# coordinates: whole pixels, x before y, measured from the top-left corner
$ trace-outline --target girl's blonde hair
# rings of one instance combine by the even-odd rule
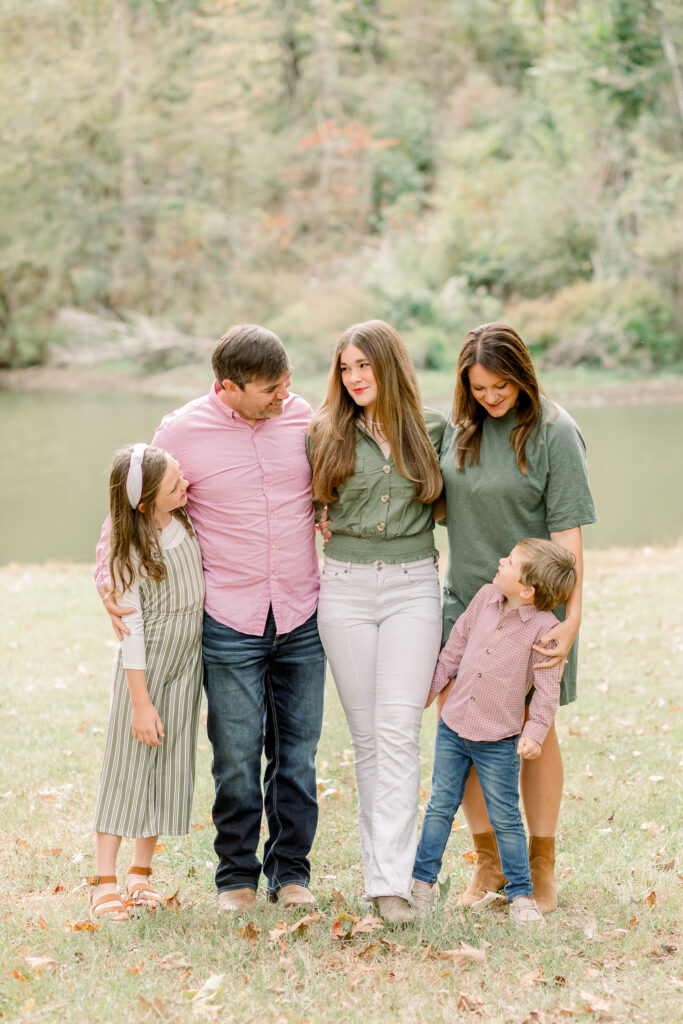
[[[510,433],[510,441],[520,472],[527,474],[526,446],[530,438],[541,426],[541,391],[529,353],[522,340],[514,329],[502,323],[495,322],[481,325],[468,333],[459,356],[452,417],[454,424],[460,427],[457,443],[456,469],[465,470],[466,455],[471,466],[479,462],[483,425],[489,414],[472,395],[469,379],[469,368],[475,364],[520,388],[515,410],[515,424]]]
[[[314,451],[313,474],[313,500],[332,502],[338,500],[338,487],[354,472],[358,422],[364,423],[364,410],[355,403],[342,383],[340,363],[342,353],[349,344],[358,347],[368,359],[376,379],[377,395],[374,414],[390,447],[393,460],[399,473],[414,483],[416,499],[424,504],[434,502],[442,491],[442,480],[437,458],[426,428],[416,374],[405,345],[394,328],[382,320],[371,320],[348,327],[336,345],[324,399],[311,422],[310,430]]]
[[[109,490],[111,525],[108,562],[110,577],[116,588],[124,590],[130,587],[135,576],[133,553],[139,561],[138,571],[140,576],[159,582],[166,577],[166,569],[161,552],[158,530],[154,521],[154,508],[157,495],[168,466],[168,456],[165,450],[151,446],[145,449],[142,461],[142,492],[137,509],[132,509],[126,491],[126,484],[133,446],[128,446],[115,452],[110,473]],[[193,531],[185,508],[175,509],[171,514],[180,520],[191,535]]]

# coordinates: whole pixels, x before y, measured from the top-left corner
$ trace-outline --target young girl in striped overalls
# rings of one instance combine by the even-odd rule
[[[91,912],[94,919],[127,920],[129,907],[157,908],[162,898],[150,881],[151,863],[159,835],[181,835],[189,832],[202,680],[201,653],[204,583],[199,546],[185,508],[187,484],[177,461],[162,449],[138,443],[115,453],[110,478],[110,507],[109,574],[120,606],[136,609],[125,618],[129,629],[114,657],[111,714],[95,812],[97,874],[92,877]],[[125,902],[117,891],[116,861],[123,835],[135,838],[133,863],[127,870]]]

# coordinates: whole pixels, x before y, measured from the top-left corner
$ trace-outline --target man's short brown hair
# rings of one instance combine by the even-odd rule
[[[219,339],[214,348],[212,356],[212,367],[218,383],[222,385],[224,380],[230,380],[242,389],[246,384],[256,380],[262,380],[270,383],[291,372],[291,365],[283,344],[275,333],[261,326],[250,324],[240,324],[232,327]]]
[[[535,588],[534,603],[540,610],[550,610],[566,602],[572,593],[577,581],[574,555],[560,545],[549,540],[538,538],[526,538],[518,542],[520,558],[520,583]]]

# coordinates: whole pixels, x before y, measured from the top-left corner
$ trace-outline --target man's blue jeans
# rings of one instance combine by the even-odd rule
[[[203,633],[204,682],[208,703],[208,734],[213,750],[215,850],[218,856],[216,883],[218,892],[246,887],[256,889],[262,866],[257,856],[264,803],[268,829],[263,865],[270,893],[289,883],[308,885],[310,874],[309,854],[315,834],[318,817],[315,759],[322,723],[326,661],[318,633],[316,614],[290,633],[277,635],[271,608],[262,638],[237,632],[205,614]],[[261,766],[264,750],[266,758],[263,792],[261,786]]]
[[[466,782],[472,765],[476,766],[490,821],[496,835],[503,872],[509,881],[504,890],[509,901],[520,895],[533,896],[525,832],[519,811],[518,780],[520,759],[516,751],[519,736],[513,736],[497,741],[473,741],[462,738],[440,720],[437,727],[431,797],[425,815],[413,872],[413,878],[432,884],[436,882],[441,868],[443,856],[455,814],[461,804]]]

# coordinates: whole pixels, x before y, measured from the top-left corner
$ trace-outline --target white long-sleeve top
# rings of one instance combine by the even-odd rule
[[[124,669],[133,669],[146,670],[146,657],[143,615],[140,594],[140,577],[138,572],[139,558],[134,554],[132,559],[135,575],[131,585],[117,599],[117,603],[120,608],[135,608],[134,612],[124,616],[124,622],[130,630],[130,635],[125,634],[120,644],[123,665]],[[186,528],[180,520],[173,517],[169,525],[159,532],[162,554],[180,544],[187,534]]]

